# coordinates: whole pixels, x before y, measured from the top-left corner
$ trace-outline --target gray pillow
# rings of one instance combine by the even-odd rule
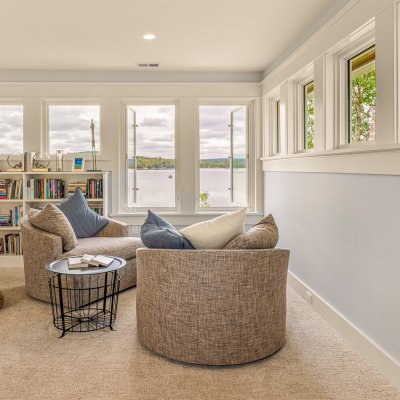
[[[62,211],[52,204],[47,204],[41,211],[33,208],[29,208],[28,214],[29,222],[34,226],[47,232],[49,232],[59,236],[62,238],[63,248],[66,251],[70,251],[78,245],[77,239],[73,229],[70,223]]]
[[[72,226],[73,229],[77,238],[85,238],[94,236],[103,228],[107,225],[109,221],[89,208],[81,190],[78,186],[73,194],[69,199],[64,199],[58,207],[65,215]]]
[[[279,239],[279,235],[278,228],[272,215],[270,213],[268,216],[263,218],[255,225],[246,232],[239,235],[230,241],[224,248],[227,249],[271,249],[275,247]]]
[[[141,228],[141,234],[140,232],[141,239],[144,245],[149,248],[170,249],[192,249],[194,248],[189,241],[180,234],[173,226],[156,214],[149,210],[148,211],[148,216]]]

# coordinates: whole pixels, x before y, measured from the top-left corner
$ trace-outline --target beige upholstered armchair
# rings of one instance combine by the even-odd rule
[[[120,271],[121,279],[121,290],[136,285],[136,248],[143,246],[139,238],[128,237],[128,225],[114,220],[110,219],[108,224],[94,237],[78,239],[78,245],[72,250],[68,252],[63,252],[62,241],[60,236],[46,232],[31,225],[27,216],[20,220],[23,247],[26,290],[28,295],[39,300],[49,301],[48,272],[45,268],[45,264],[56,259],[72,256],[87,254],[99,254],[110,255],[124,258],[127,262],[126,266]]]
[[[137,293],[137,319],[139,340],[146,346],[156,352],[172,359],[198,364],[219,365],[239,364],[260,359],[272,354],[280,349],[285,341],[286,313],[286,286],[289,251],[281,249],[257,250],[172,250],[138,249],[137,254],[138,270]]]

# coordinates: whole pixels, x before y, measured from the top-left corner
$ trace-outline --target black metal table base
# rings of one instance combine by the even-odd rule
[[[49,285],[53,319],[53,325],[58,329],[62,331],[60,338],[64,336],[66,332],[88,332],[106,328],[113,330],[117,312],[120,277],[116,271],[93,275],[84,275],[78,276],[59,274],[54,274],[49,280]]]

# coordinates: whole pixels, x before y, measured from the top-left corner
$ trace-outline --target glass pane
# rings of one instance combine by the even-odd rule
[[[91,154],[92,146],[92,141],[90,125],[93,118],[95,126],[95,138],[96,152],[100,152],[100,106],[96,105],[49,105],[49,150],[50,154],[55,154],[57,150],[63,150],[64,154],[85,153]]]
[[[353,143],[371,141],[375,140],[376,90],[375,50],[375,45],[365,51],[354,57],[348,61],[349,89],[349,135],[348,139],[349,143]]]
[[[175,168],[175,105],[140,105],[140,106],[128,106],[128,203],[137,207],[175,207],[175,183],[176,179]],[[135,179],[135,152],[136,154],[136,184]],[[136,115],[136,129],[134,125],[134,115]]]
[[[232,193],[232,202],[234,206],[243,206],[247,205],[247,171],[246,167],[247,163],[247,156],[246,139],[247,135],[246,112],[246,108],[244,107],[234,111],[231,113],[232,123],[232,185],[231,189]]]
[[[23,153],[23,105],[0,105],[0,154],[8,154],[12,152],[16,152]]]
[[[314,81],[313,81],[304,86],[304,149],[314,149]]]
[[[232,179],[230,164],[230,160],[232,148],[231,143],[231,113],[240,106],[221,105],[221,106],[199,106],[200,132],[200,192],[199,205],[201,208],[208,207],[232,207],[232,193],[230,189],[232,185],[231,179]]]

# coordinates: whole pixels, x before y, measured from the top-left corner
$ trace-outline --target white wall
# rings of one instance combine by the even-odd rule
[[[400,362],[400,268],[399,249],[400,227],[400,177],[394,176],[287,172],[266,172],[265,177],[265,196],[266,212],[271,212],[275,218],[279,227],[280,235],[279,246],[290,249],[290,270],[395,359]]]
[[[382,354],[381,360],[386,357],[381,369],[399,383],[400,359],[400,265],[399,261],[400,213],[400,144],[397,125],[400,113],[398,108],[399,56],[399,4],[392,0],[353,0],[335,17],[263,80],[265,145],[266,153],[263,159],[265,213],[273,213],[280,230],[279,246],[291,249],[290,272],[300,279],[302,284],[333,308],[334,312],[363,337],[370,338],[369,346],[375,349],[375,355]],[[335,148],[335,138],[342,133],[335,119],[335,77],[331,54],[332,50],[339,42],[344,43],[360,28],[374,20],[377,57],[377,113],[376,118],[377,142],[369,147]],[[295,134],[293,111],[290,107],[291,81],[296,74],[310,65],[314,68],[316,85],[321,84],[316,110],[315,134],[318,145],[316,151],[299,153],[290,150]],[[268,98],[280,88],[283,155],[270,157],[269,146]]]

